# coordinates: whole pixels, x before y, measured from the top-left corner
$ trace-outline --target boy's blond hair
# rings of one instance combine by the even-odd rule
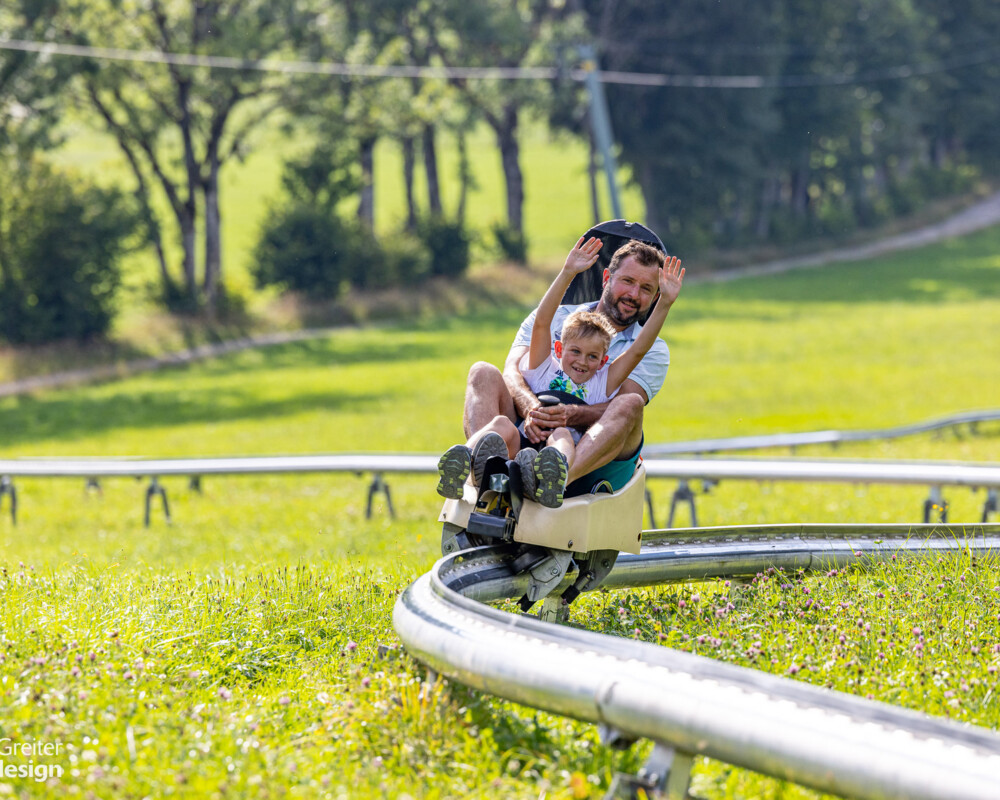
[[[603,315],[593,311],[579,310],[570,314],[564,322],[561,334],[561,340],[576,339],[598,338],[601,342],[606,353],[616,331]]]

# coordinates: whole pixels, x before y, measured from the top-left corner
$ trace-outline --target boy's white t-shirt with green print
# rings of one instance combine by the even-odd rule
[[[518,365],[519,369],[532,391],[537,395],[548,390],[556,390],[565,392],[589,404],[598,404],[608,401],[618,393],[618,388],[609,395],[607,391],[608,364],[604,364],[590,379],[581,384],[577,384],[565,374],[561,367],[560,361],[552,355],[535,369],[528,368],[530,352],[524,355]]]
[[[670,360],[669,350],[663,339],[659,337],[628,378],[638,384],[646,394],[647,400],[651,401],[661,388],[665,380]],[[634,323],[613,337],[607,354],[611,362],[628,348],[637,337],[642,328],[640,324]],[[561,305],[555,313],[550,330],[553,341],[560,339],[563,324],[568,316],[573,312],[580,309],[595,310],[598,302],[576,305]],[[532,311],[522,323],[511,347],[522,346],[530,346],[531,334],[537,309]],[[595,404],[602,401],[587,399],[588,404]]]

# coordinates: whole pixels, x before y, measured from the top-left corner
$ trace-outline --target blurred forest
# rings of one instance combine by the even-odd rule
[[[592,133],[582,47],[596,52],[619,162],[628,167],[646,203],[646,220],[672,248],[685,252],[766,243],[783,246],[822,236],[840,236],[912,213],[935,198],[961,195],[1000,171],[999,105],[993,92],[1000,74],[1000,5],[984,0],[762,0],[752,3],[711,0],[224,0],[208,4],[194,0],[10,0],[0,7],[0,338],[13,342],[100,335],[109,325],[122,252],[145,247],[156,256],[163,304],[171,310],[225,312],[219,175],[229,162],[245,158],[259,128],[281,125],[314,145],[284,165],[282,205],[256,250],[258,283],[334,295],[346,284],[373,286],[460,274],[469,261],[464,199],[474,187],[463,142],[470,131],[485,124],[494,135],[505,186],[504,223],[493,232],[506,258],[525,260],[524,179],[518,139],[527,119],[537,119],[588,144],[595,218],[602,157]],[[117,190],[98,189],[46,166],[45,152],[59,145],[59,124],[69,108],[112,136],[132,172],[132,183]],[[373,164],[378,143],[387,138],[399,143],[407,208],[404,245],[375,241]],[[458,202],[444,208],[438,152],[443,135],[458,143]],[[379,272],[359,271],[354,264],[377,247]]]

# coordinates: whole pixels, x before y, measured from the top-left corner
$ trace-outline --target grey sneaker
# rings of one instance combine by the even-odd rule
[[[562,504],[568,473],[568,465],[565,457],[556,447],[548,446],[542,449],[534,461],[533,470],[536,481],[535,498],[538,503],[548,508],[559,508]]]
[[[474,478],[474,484],[477,488],[481,486],[487,460],[492,457],[501,457],[506,460],[508,456],[508,449],[503,437],[493,431],[483,436],[476,444],[473,450],[471,459]]]
[[[436,491],[445,498],[454,499],[460,499],[463,495],[463,487],[471,471],[472,452],[465,444],[456,444],[447,450],[441,457],[438,464],[439,476],[439,483]]]
[[[524,498],[534,500],[537,488],[537,481],[534,474],[534,461],[538,454],[537,449],[530,447],[525,447],[517,453],[514,460],[518,465],[522,483]]]

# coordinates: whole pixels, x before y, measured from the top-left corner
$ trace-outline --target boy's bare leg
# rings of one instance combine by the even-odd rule
[[[533,482],[533,499],[540,504],[552,508],[557,508],[562,505],[569,472],[568,467],[574,456],[573,434],[563,426],[552,431],[547,440],[547,444],[534,459],[532,464]]]
[[[566,428],[559,428],[554,430],[544,444],[554,447],[560,451],[566,459],[567,466],[572,467],[575,457],[576,448],[571,431]]]
[[[631,454],[639,448],[642,440],[642,427],[644,403],[643,398],[636,394],[626,393],[614,397],[602,416],[581,438],[576,446],[574,458],[570,465],[568,481],[569,483],[625,454]]]
[[[463,417],[463,427],[467,439],[471,439],[478,432],[487,426],[498,416],[506,417],[513,422],[516,417],[513,402],[500,370],[487,362],[476,362],[471,367],[468,376]]]

